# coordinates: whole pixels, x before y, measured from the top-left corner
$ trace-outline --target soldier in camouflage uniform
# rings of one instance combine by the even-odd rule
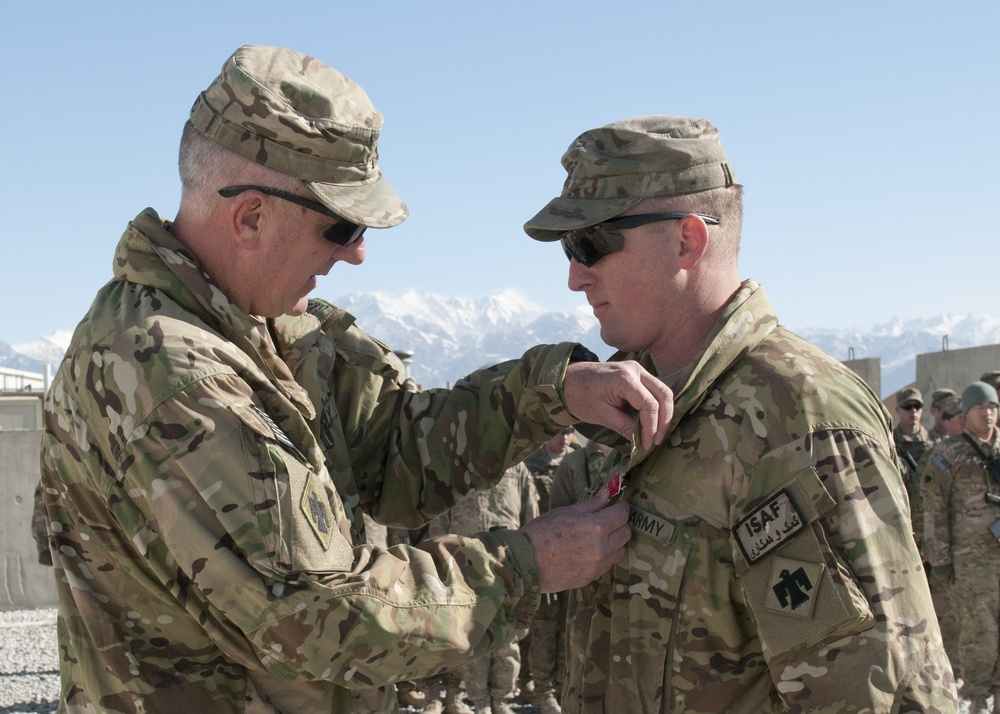
[[[392,351],[357,328],[351,315],[308,294],[337,261],[358,265],[364,258],[363,227],[389,227],[405,219],[405,207],[378,171],[376,144],[382,120],[361,88],[318,60],[275,47],[246,46],[237,50],[193,107],[181,142],[182,205],[173,223],[146,209],[129,224],[116,250],[113,280],[103,287],[78,327],[47,396],[42,453],[44,497],[59,598],[60,712],[307,712],[392,711],[394,681],[432,675],[483,655],[529,624],[543,592],[579,586],[608,568],[628,540],[627,510],[607,507],[607,496],[546,514],[523,528],[381,549],[365,544],[363,513],[388,526],[415,528],[478,489],[492,485],[509,466],[578,418],[599,421],[649,447],[663,437],[670,393],[635,363],[613,371],[573,344],[534,347],[519,359],[473,373],[450,390],[414,391]],[[627,403],[641,410],[635,421],[621,406]]]
[[[561,673],[564,668],[565,595],[557,593],[544,595],[527,637],[521,643],[521,653],[526,652],[530,668],[527,677],[522,676],[522,689],[528,689],[536,701],[541,714],[559,714],[560,709],[557,695],[562,682]],[[533,475],[539,498],[539,510],[544,513],[550,510],[550,495],[553,478],[556,470],[566,455],[579,449],[574,430],[570,427],[548,441],[526,459],[524,463]]]
[[[894,445],[901,464],[903,480],[912,510],[912,505],[916,488],[916,476],[919,463],[925,452],[932,443],[927,430],[921,423],[923,400],[921,392],[914,387],[907,387],[897,391],[895,410],[897,417],[897,423],[893,430]]]
[[[538,496],[531,473],[522,462],[508,469],[498,484],[467,499],[431,522],[430,536],[438,536],[450,533],[466,536],[497,529],[516,529],[539,516]],[[517,641],[523,635],[523,631],[506,641],[490,654],[466,665],[462,671],[467,693],[476,714],[511,714],[509,700],[513,697],[520,667],[520,657]]]
[[[924,507],[924,554],[931,567],[932,581],[948,594],[954,610],[962,614],[956,622],[945,625],[946,642],[957,639],[950,654],[963,682],[961,695],[973,703],[973,711],[987,711],[985,701],[991,694],[994,698],[993,711],[1000,711],[1000,545],[1000,436],[997,429],[998,400],[996,389],[981,380],[963,390],[961,399],[966,418],[966,430],[960,435],[950,437],[933,447],[921,473],[920,484]],[[950,627],[958,627],[958,633],[948,631]]]
[[[588,440],[583,448],[572,451],[563,458],[556,470],[552,480],[550,498],[550,507],[554,508],[573,504],[579,501],[583,494],[597,483],[600,477],[602,465],[611,448],[592,440]]]
[[[955,711],[957,698],[920,561],[910,533],[907,504],[894,451],[888,414],[866,384],[841,364],[781,326],[760,284],[739,278],[737,258],[742,216],[741,193],[714,126],[704,119],[652,115],[618,122],[581,134],[562,158],[568,175],[561,194],[524,225],[532,239],[560,242],[570,260],[569,288],[584,292],[600,323],[602,339],[621,350],[610,359],[638,358],[674,389],[675,409],[667,442],[651,450],[616,444],[603,477],[623,475],[633,534],[626,556],[600,579],[570,594],[569,673],[562,704],[566,712],[760,712]],[[606,440],[581,427],[585,436]]]
[[[931,396],[930,407],[931,414],[934,422],[931,428],[927,430],[929,443],[933,444],[938,442],[949,436],[946,419],[942,411],[942,405],[950,399],[954,398],[960,400],[957,394],[954,390],[946,388],[934,390]]]
[[[992,386],[996,389],[1000,390],[1000,370],[991,370],[985,372],[981,375],[980,380]]]

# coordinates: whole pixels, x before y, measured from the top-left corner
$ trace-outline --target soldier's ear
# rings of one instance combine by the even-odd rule
[[[679,266],[683,269],[690,270],[703,258],[708,245],[709,237],[707,227],[701,218],[693,214],[688,214],[678,223],[680,248],[679,255]]]
[[[245,191],[231,199],[228,209],[227,223],[231,237],[239,247],[252,250],[256,248],[259,243],[261,232],[264,224],[269,217],[266,211],[267,206],[263,199],[262,195],[254,191]]]

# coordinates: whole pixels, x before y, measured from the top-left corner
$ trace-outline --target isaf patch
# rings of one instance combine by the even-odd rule
[[[935,453],[931,456],[931,460],[940,471],[946,471],[950,469],[951,465],[949,461],[945,458],[943,454],[939,453]]]
[[[763,603],[765,608],[774,612],[803,619],[812,619],[816,601],[825,566],[820,563],[806,562],[788,558],[776,557],[771,567],[768,590]]]
[[[734,530],[734,534],[741,550],[748,563],[753,564],[797,535],[805,527],[805,522],[786,489],[781,489],[768,499],[768,501],[738,522]]]

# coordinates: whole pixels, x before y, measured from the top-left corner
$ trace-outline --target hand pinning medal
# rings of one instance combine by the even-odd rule
[[[614,476],[608,481],[607,486],[609,491],[608,506],[623,499],[627,485],[626,476],[626,472],[623,471]]]

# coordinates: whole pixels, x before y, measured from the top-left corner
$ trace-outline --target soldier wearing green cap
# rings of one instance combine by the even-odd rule
[[[969,385],[961,394],[961,408],[965,415],[965,430],[959,435],[950,437],[935,445],[921,471],[919,481],[923,504],[924,530],[924,557],[930,565],[932,581],[951,598],[954,612],[960,613],[954,632],[946,625],[945,635],[956,674],[962,681],[961,697],[972,702],[972,711],[988,711],[986,699],[993,696],[993,711],[1000,711],[1000,683],[995,672],[1000,672],[1000,492],[1000,433],[997,428],[999,402],[995,388],[982,380]]]
[[[365,259],[365,229],[395,226],[408,211],[379,170],[377,146],[383,120],[360,87],[317,59],[277,47],[243,46],[226,61],[220,74],[194,103],[180,146],[181,203],[173,222],[145,209],[128,226],[116,249],[113,279],[101,289],[77,330],[49,392],[41,457],[49,541],[59,593],[60,712],[367,712],[396,710],[393,682],[439,673],[483,655],[529,624],[543,593],[583,584],[611,566],[628,539],[627,510],[602,498],[545,514],[522,528],[385,548],[365,544],[364,513],[384,525],[413,529],[502,476],[504,470],[562,429],[580,420],[598,421],[648,447],[662,439],[670,410],[669,391],[635,363],[610,370],[577,344],[537,346],[518,359],[472,373],[450,390],[418,391],[391,350],[360,330],[351,314],[307,295],[336,263],[357,265]]]
[[[597,581],[572,593],[569,608],[568,682],[562,702],[563,712],[955,711],[958,697],[909,525],[907,502],[893,448],[889,416],[878,399],[855,374],[782,326],[760,284],[740,277],[737,263],[742,217],[741,189],[715,127],[706,119],[646,115],[583,132],[562,157],[568,175],[561,194],[524,225],[531,238],[559,243],[569,259],[569,288],[586,294],[606,342],[620,350],[610,360],[638,359],[673,389],[676,407],[665,443],[652,449],[634,448],[611,435],[580,429],[585,435],[614,445],[601,480],[623,476],[633,532],[625,557]]]

